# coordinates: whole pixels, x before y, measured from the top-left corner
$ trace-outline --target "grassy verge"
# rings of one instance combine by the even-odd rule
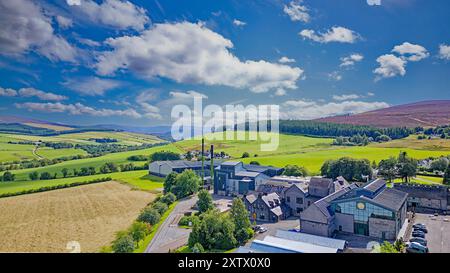
[[[145,239],[140,242],[139,241],[138,247],[139,248],[135,249],[134,253],[144,253],[147,247],[150,243],[154,237],[160,226],[167,218],[172,212],[176,205],[177,205],[178,201],[177,201],[170,205],[168,210],[163,214],[160,220],[157,224],[153,226],[151,231],[149,235],[147,235]]]

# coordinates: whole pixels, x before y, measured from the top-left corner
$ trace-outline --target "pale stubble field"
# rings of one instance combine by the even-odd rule
[[[68,242],[74,241],[79,242],[82,252],[98,252],[102,246],[109,245],[114,238],[115,232],[128,228],[137,217],[141,209],[153,200],[156,196],[148,192],[133,190],[128,186],[115,182],[102,183],[52,191],[5,198],[0,198],[0,252],[70,252],[66,247]]]

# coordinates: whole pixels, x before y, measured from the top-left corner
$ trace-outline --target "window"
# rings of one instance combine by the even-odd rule
[[[303,204],[303,198],[297,197],[296,199],[296,203],[299,204]]]
[[[286,199],[289,204],[290,202],[290,196],[287,196]]]
[[[297,207],[296,210],[297,214],[303,211],[303,209],[299,207]]]

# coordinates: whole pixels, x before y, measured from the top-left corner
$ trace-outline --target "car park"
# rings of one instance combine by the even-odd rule
[[[425,233],[421,231],[413,231],[412,234],[413,237],[416,237],[425,238]]]
[[[413,242],[418,243],[424,246],[427,246],[428,243],[426,239],[418,237],[412,237],[409,241],[409,242]]]
[[[413,228],[425,228],[426,230],[426,225],[421,223],[417,223],[413,225]]]
[[[427,232],[428,234],[428,230],[426,228],[418,227],[414,227],[413,230],[416,231],[420,231],[426,234]]]
[[[412,243],[407,243],[406,253],[428,253],[429,251],[427,247],[420,244],[419,243],[411,242]]]

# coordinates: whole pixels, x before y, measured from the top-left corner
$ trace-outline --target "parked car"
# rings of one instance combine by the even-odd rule
[[[413,231],[412,233],[412,237],[417,237],[426,239],[425,238],[425,233],[421,231]]]
[[[258,231],[260,233],[264,233],[268,231],[266,227],[262,226],[261,225]]]
[[[413,225],[413,228],[426,228],[426,225],[421,223],[417,223]]]
[[[256,226],[254,226],[253,229],[256,233],[263,233],[267,231],[267,228],[263,227],[265,226],[258,225]]]
[[[427,240],[423,238],[417,237],[412,237],[409,241],[409,242],[413,242],[418,243],[424,246],[427,246]]]
[[[411,242],[412,243],[407,243],[406,253],[428,253],[429,251],[427,247],[420,244],[419,243]]]
[[[429,232],[428,231],[426,228],[418,227],[414,227],[413,230],[416,231],[421,231],[425,233],[425,234]]]

